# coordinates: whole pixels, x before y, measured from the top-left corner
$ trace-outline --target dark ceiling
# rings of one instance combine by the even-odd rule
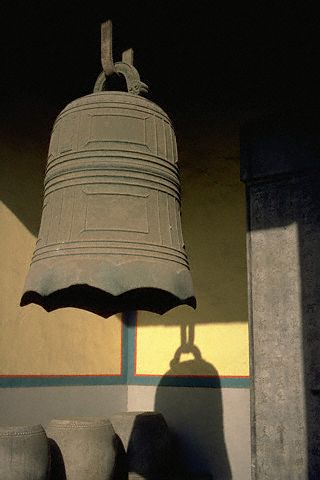
[[[119,1],[50,0],[28,1],[1,0],[1,14],[2,110],[1,121],[2,129],[26,127],[32,118],[54,119],[58,112],[71,100],[91,92],[96,78],[100,71],[100,24],[107,19],[113,20],[115,60],[119,60],[122,49],[133,47],[135,51],[135,64],[142,78],[150,87],[149,97],[161,106],[177,121],[187,118],[193,120],[209,118],[212,112],[262,105],[316,104],[319,86],[319,28],[315,2],[236,2],[205,0],[188,2],[179,0]]]

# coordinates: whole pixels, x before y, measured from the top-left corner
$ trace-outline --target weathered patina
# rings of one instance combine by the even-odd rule
[[[127,310],[146,310],[163,313],[179,304],[196,305],[190,272],[182,235],[180,213],[180,189],[176,141],[170,120],[160,106],[138,95],[148,90],[132,63],[133,54],[131,50],[124,52],[123,61],[113,64],[111,50],[102,39],[102,49],[110,60],[103,63],[104,70],[96,82],[94,93],[73,101],[60,113],[53,127],[46,170],[43,213],[39,235],[20,305],[36,303],[48,310],[71,306],[85,309],[106,316]],[[124,75],[129,92],[107,91],[109,72]],[[111,28],[102,27],[102,32],[111,42]]]

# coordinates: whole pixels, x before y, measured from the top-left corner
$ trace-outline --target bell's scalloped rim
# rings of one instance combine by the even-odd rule
[[[24,306],[33,303],[40,306],[49,312],[62,308],[70,307],[85,310],[96,314],[106,318],[110,316],[128,311],[137,311],[141,310],[148,311],[162,315],[175,307],[182,305],[187,305],[196,310],[196,300],[194,296],[184,298],[180,298],[172,293],[158,288],[136,288],[125,292],[119,295],[114,295],[99,288],[86,284],[78,284],[54,291],[48,295],[42,295],[36,291],[32,290],[28,290],[24,292],[21,299],[20,306]]]

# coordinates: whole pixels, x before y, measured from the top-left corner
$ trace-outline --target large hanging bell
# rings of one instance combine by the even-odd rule
[[[46,170],[43,212],[39,234],[20,305],[37,303],[48,311],[69,306],[86,309],[104,316],[128,310],[147,310],[161,314],[178,305],[185,304],[195,307],[196,303],[182,235],[180,215],[180,192],[175,135],[168,116],[158,105],[136,94],[147,87],[141,82],[134,67],[123,62],[115,63],[116,71],[125,75],[129,92],[108,91],[104,73],[98,78],[94,93],[73,101],[60,113],[53,127]]]

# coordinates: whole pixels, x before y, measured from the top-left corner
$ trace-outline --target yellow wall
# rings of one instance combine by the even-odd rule
[[[249,375],[248,354],[248,332],[247,323],[234,322],[230,323],[195,324],[195,345],[199,348],[202,358],[213,366],[216,371],[212,375],[241,377]],[[137,345],[136,370],[136,375],[164,375],[170,368],[170,363],[180,343],[181,335],[181,327],[176,325],[167,327],[156,325],[148,326],[148,318],[151,314],[141,311],[138,317],[138,326],[136,340]],[[197,362],[189,362],[184,373],[191,375],[201,375],[205,373]],[[187,362],[195,358],[191,352],[181,354],[180,362]],[[170,318],[170,314],[166,314],[162,321]]]
[[[212,122],[207,132],[200,133],[191,129],[186,131],[186,135],[178,140],[179,157],[182,180],[182,226],[197,299],[197,311],[187,307],[179,307],[161,317],[147,312],[140,312],[138,316],[136,374],[163,375],[169,368],[170,361],[180,344],[181,325],[186,322],[194,326],[195,344],[200,350],[204,360],[210,363],[220,376],[249,376],[248,330],[247,318],[246,248],[245,243],[246,228],[245,215],[245,190],[240,181],[239,164],[239,146],[236,123],[227,119],[225,123],[220,118],[216,124]],[[197,374],[197,363],[189,362],[188,374]],[[193,355],[183,355],[182,361],[192,359]]]
[[[177,135],[182,184],[182,215],[183,233],[191,268],[198,305],[196,312],[188,307],[179,307],[162,316],[139,311],[137,332],[136,375],[162,375],[170,370],[170,363],[181,341],[181,327],[186,323],[191,324],[195,334],[194,343],[199,348],[203,360],[213,368],[209,371],[222,376],[248,376],[248,351],[245,234],[245,199],[244,188],[239,179],[239,144],[234,123],[228,119],[224,125],[220,118],[216,125],[213,120],[207,130],[195,132],[188,127]],[[1,337],[0,342],[0,375],[119,375],[121,368],[121,321],[119,315],[106,319],[84,311],[69,308],[48,313],[36,305],[19,307],[20,297],[34,247],[41,212],[42,190],[47,143],[40,146],[30,143],[15,142],[4,149],[2,157],[3,172],[1,190],[4,194],[0,212],[1,217],[0,256],[1,269],[0,286],[1,297],[0,314]],[[203,373],[197,362],[189,362],[188,374],[195,375]],[[191,360],[193,356],[184,354],[182,360]]]

